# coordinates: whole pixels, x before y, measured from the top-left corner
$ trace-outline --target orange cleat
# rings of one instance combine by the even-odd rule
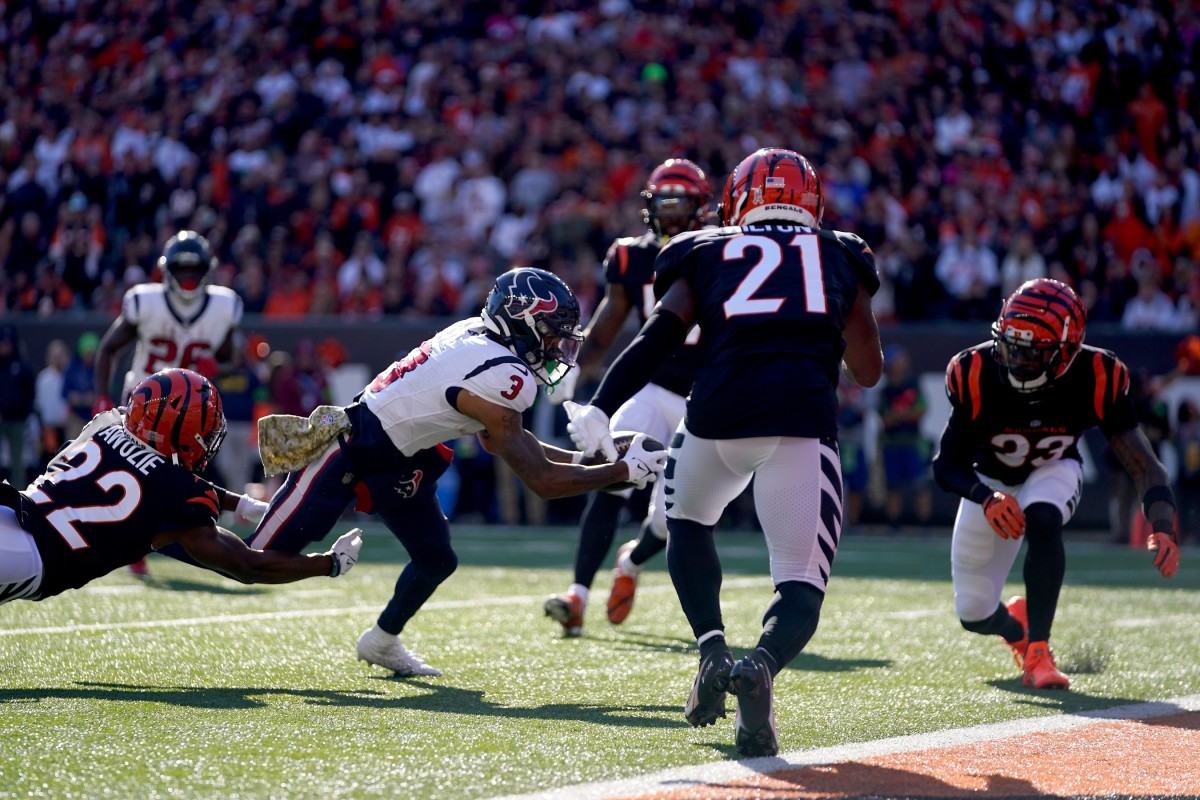
[[[1026,605],[1026,599],[1021,596],[1013,596],[1005,605],[1010,615],[1020,623],[1024,636],[1017,642],[1006,642],[1013,652],[1014,661],[1019,668],[1023,667],[1024,658],[1029,645],[1028,638],[1028,621]]]
[[[128,565],[129,571],[134,575],[140,578],[147,578],[149,575],[147,563],[145,558],[141,559]]]
[[[637,572],[630,574],[623,571],[620,565],[623,556],[633,550],[637,544],[637,540],[631,540],[620,547],[617,552],[616,565],[613,571],[614,580],[607,603],[607,615],[611,624],[618,625],[625,621],[632,609],[638,576]]]
[[[569,591],[562,595],[553,595],[544,602],[544,610],[545,614],[561,624],[564,636],[569,637],[580,637],[583,621],[584,605],[582,599],[573,592]]]
[[[1057,669],[1054,658],[1046,641],[1030,643],[1024,662],[1024,674],[1023,681],[1024,685],[1040,689],[1069,689],[1070,682],[1069,678]]]

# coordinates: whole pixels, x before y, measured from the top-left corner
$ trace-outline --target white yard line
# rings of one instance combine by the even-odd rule
[[[602,800],[615,797],[627,797],[712,785],[717,786],[734,781],[749,779],[779,770],[865,759],[891,754],[966,744],[1015,736],[1075,728],[1106,720],[1129,720],[1146,719],[1180,712],[1200,710],[1200,694],[1098,710],[1017,720],[929,733],[908,735],[872,741],[784,753],[777,757],[717,762],[690,767],[674,768],[629,779],[585,784],[520,795],[506,795],[492,800]]]
[[[0,629],[0,636],[30,635],[110,631],[115,630],[166,628],[314,617],[328,617],[357,614],[377,614],[382,606],[377,604],[325,609],[306,609],[184,618],[79,624],[61,626]],[[427,602],[421,611],[444,609],[471,608],[483,606],[509,606],[540,603],[545,595],[516,595]],[[726,579],[722,585],[728,588],[769,587],[769,578],[765,577]],[[644,586],[639,593],[650,594],[673,592],[673,585]]]

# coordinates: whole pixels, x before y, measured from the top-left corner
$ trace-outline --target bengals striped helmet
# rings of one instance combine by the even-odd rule
[[[641,193],[646,205],[642,213],[644,223],[652,227],[658,235],[668,238],[687,230],[695,230],[703,224],[713,192],[707,177],[702,169],[691,160],[671,157],[652,171]]]
[[[169,368],[149,376],[133,389],[125,416],[125,426],[132,435],[174,463],[192,472],[201,472],[221,447],[227,428],[221,400],[216,388],[204,377],[188,369]]]
[[[725,226],[735,226],[770,220],[785,220],[816,228],[823,217],[824,204],[822,184],[816,170],[805,157],[793,151],[780,148],[762,148],[743,159],[728,176],[720,206],[721,223]]]
[[[1086,310],[1075,292],[1064,283],[1049,278],[1039,278],[1024,283],[1005,300],[999,317],[992,327],[994,356],[1015,388],[1024,392],[1039,390],[1066,373],[1078,353],[1085,334]]]

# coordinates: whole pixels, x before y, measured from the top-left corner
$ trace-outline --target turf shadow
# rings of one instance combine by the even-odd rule
[[[1100,693],[1087,693],[1076,690],[1038,689],[1024,686],[1020,677],[987,680],[986,683],[994,688],[1021,696],[1013,702],[1043,708],[1052,708],[1066,713],[1099,710],[1120,706],[1144,703],[1144,699],[1123,697]]]
[[[298,698],[311,705],[336,707],[407,710],[465,716],[544,720],[571,720],[616,727],[651,728],[684,728],[686,724],[677,705],[615,705],[555,703],[532,707],[512,707],[488,701],[484,692],[431,683],[423,679],[377,678],[392,685],[400,684],[424,689],[420,694],[402,695],[383,689],[339,690],[295,689],[264,686],[244,687],[193,687],[87,682],[77,682],[70,686],[12,689],[0,688],[0,704],[34,703],[52,699],[158,703],[180,707],[239,710],[271,707],[271,697]]]

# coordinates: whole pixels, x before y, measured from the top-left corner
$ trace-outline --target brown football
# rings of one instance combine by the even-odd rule
[[[618,453],[618,460],[625,456],[632,441],[639,432],[629,431],[615,431],[612,436]],[[655,438],[647,435],[644,447],[649,451],[667,450],[666,446]],[[628,481],[619,481],[606,487],[603,491],[618,491],[633,488],[634,484]],[[586,463],[602,464],[607,462],[601,453],[589,459]]]

